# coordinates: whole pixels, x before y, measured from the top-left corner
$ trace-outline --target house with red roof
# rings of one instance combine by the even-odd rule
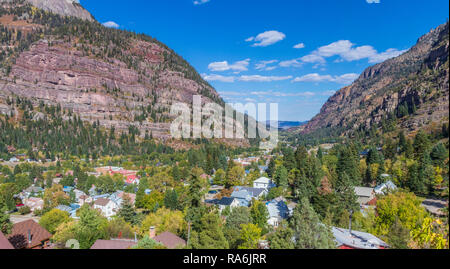
[[[33,220],[29,220],[14,224],[11,233],[8,237],[9,242],[13,245],[15,249],[46,249],[50,248],[50,239],[52,236],[48,231]]]
[[[14,249],[13,245],[12,245],[9,241],[0,230],[0,249]]]

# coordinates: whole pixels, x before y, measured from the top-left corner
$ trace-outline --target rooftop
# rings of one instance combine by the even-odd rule
[[[180,247],[184,247],[186,246],[186,242],[185,240],[170,232],[165,232],[153,238],[156,241],[162,244],[168,248],[170,249],[174,249]]]
[[[13,245],[12,245],[9,241],[0,230],[0,249],[14,249]]]
[[[102,206],[106,206],[110,201],[109,199],[105,198],[101,198],[97,199],[94,203],[96,205]]]
[[[49,232],[33,220],[27,220],[13,225],[12,231],[8,238],[9,239],[14,239],[17,243],[16,248],[21,248],[26,245],[28,248],[32,248],[38,246],[43,242],[51,238],[53,236]],[[27,245],[28,231],[32,232],[31,233],[31,243]]]
[[[357,196],[370,197],[371,197],[374,190],[373,188],[363,187],[355,187],[354,190]]]
[[[115,250],[116,249],[120,250],[125,249],[129,249],[135,245],[137,244],[134,240],[124,239],[114,239],[112,240],[97,240],[94,244],[90,249],[111,249]]]
[[[339,248],[340,247],[344,246],[357,249],[374,249],[387,248],[389,247],[385,242],[373,235],[368,233],[356,231],[351,231],[351,232],[347,229],[332,227],[332,231]]]

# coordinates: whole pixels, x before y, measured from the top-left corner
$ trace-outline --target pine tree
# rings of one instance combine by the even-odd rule
[[[167,190],[165,194],[164,200],[164,204],[166,208],[173,210],[176,210],[178,207],[178,195],[176,190],[174,189],[172,190]]]
[[[129,196],[125,194],[120,208],[117,215],[120,217],[121,217],[127,222],[134,224],[136,219],[136,213],[134,209],[134,207]]]
[[[290,224],[291,228],[294,232],[295,244],[295,249],[332,249],[336,247],[334,242],[334,238],[331,231],[329,227],[321,223],[319,217],[312,207],[307,199],[302,199],[302,200],[295,210],[292,218]]]

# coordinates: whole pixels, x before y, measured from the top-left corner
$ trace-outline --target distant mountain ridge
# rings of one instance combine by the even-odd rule
[[[290,128],[302,126],[308,123],[306,122],[308,121],[303,122],[297,121],[268,121],[266,122],[267,126],[268,127],[272,126],[276,126],[279,128],[277,129],[285,130]]]
[[[411,132],[433,123],[439,124],[443,122],[448,122],[449,103],[449,27],[448,22],[439,26],[420,38],[415,46],[402,55],[371,67],[367,68],[353,84],[340,90],[328,100],[322,108],[319,114],[304,126],[302,133],[306,134],[325,129],[336,130],[342,135],[347,135],[355,130],[363,131],[378,126],[388,119],[396,118],[396,128],[404,129]]]

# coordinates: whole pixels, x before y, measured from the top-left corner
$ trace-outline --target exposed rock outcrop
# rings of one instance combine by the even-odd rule
[[[419,39],[416,45],[404,54],[368,68],[360,76],[353,84],[340,90],[325,103],[320,113],[311,120],[303,129],[302,133],[309,133],[324,128],[341,128],[343,134],[347,134],[355,129],[366,129],[378,124],[391,113],[398,115],[399,106],[404,106],[408,111],[408,115],[399,115],[398,127],[412,131],[416,130],[433,122],[439,123],[444,120],[448,121],[449,105],[449,24],[446,22]]]

